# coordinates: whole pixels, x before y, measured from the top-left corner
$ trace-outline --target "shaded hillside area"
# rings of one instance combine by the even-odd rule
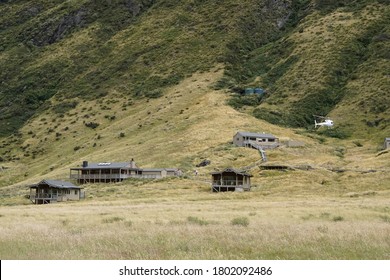
[[[38,1],[2,1],[0,8],[0,72],[2,84],[0,95],[0,135],[8,135],[15,132],[35,113],[51,108],[61,114],[77,106],[76,97],[82,100],[100,98],[115,93],[119,93],[128,98],[157,98],[162,95],[165,88],[176,84],[187,76],[197,71],[206,71],[218,62],[222,62],[228,50],[227,46],[255,31],[265,35],[255,39],[266,42],[279,31],[278,23],[290,14],[290,1],[226,1],[222,4],[218,1],[189,0],[185,1],[169,0],[110,0],[56,1],[42,0]]]
[[[286,26],[287,31],[281,37],[269,43],[249,50],[243,55],[232,51],[226,77],[221,81],[221,85],[230,87],[233,92],[241,93],[245,87],[264,87],[268,93],[262,98],[236,94],[229,103],[237,109],[250,107],[256,117],[284,126],[309,128],[313,126],[313,115],[331,116],[337,123],[337,129],[330,136],[345,138],[352,135],[360,137],[380,131],[389,131],[390,98],[389,94],[390,86],[389,76],[390,70],[389,56],[390,52],[390,10],[387,1],[297,1],[293,7],[293,11]],[[382,133],[379,138],[385,137],[386,133]]]
[[[388,0],[339,1],[329,0],[298,1],[266,0],[224,1],[178,0],[102,0],[64,1],[46,0],[20,1],[0,1],[0,81],[0,135],[6,136],[16,132],[34,114],[50,108],[62,115],[83,100],[99,98],[118,93],[129,99],[158,98],[164,95],[164,89],[177,84],[186,77],[197,71],[206,71],[219,62],[226,66],[225,76],[216,84],[216,88],[229,89],[235,94],[230,101],[231,106],[253,114],[257,117],[276,124],[294,127],[308,127],[313,123],[312,115],[332,115],[334,108],[340,128],[336,136],[347,137],[357,130],[368,132],[387,129],[389,124],[389,81],[390,25]],[[267,95],[263,98],[241,96],[245,87],[258,87],[266,89]],[[359,114],[359,124],[351,126],[342,116],[355,114]]]
[[[112,127],[110,138],[115,148],[119,142],[117,135],[130,127],[136,128],[124,135],[134,135],[140,143],[138,130],[165,122],[166,129],[181,127],[181,122],[184,115],[194,124],[206,114],[194,109],[199,104],[208,104],[195,100],[196,81],[187,90],[181,84],[198,72],[209,76],[206,83],[211,85],[204,92],[216,90],[223,93],[218,101],[227,103],[250,119],[254,116],[273,124],[310,130],[313,122],[312,115],[330,115],[336,123],[335,129],[316,132],[321,140],[328,136],[344,139],[361,139],[375,146],[382,145],[384,137],[389,137],[389,54],[390,30],[388,1],[380,0],[351,1],[315,0],[286,1],[278,0],[212,1],[190,0],[103,0],[63,1],[45,0],[27,1],[20,0],[0,2],[0,111],[1,161],[34,160],[59,149],[63,140],[69,154],[93,145],[96,150],[104,130]],[[267,91],[264,97],[241,95],[246,87],[262,87]],[[176,102],[172,98],[176,94],[195,99],[190,103],[176,104],[175,111],[164,111]],[[71,143],[70,139],[82,142],[81,132],[89,136],[88,142]],[[213,123],[215,127],[206,133],[213,134],[221,123]],[[166,107],[154,106],[147,110],[151,104],[164,104],[168,100]],[[170,142],[172,135],[168,135],[160,141]],[[130,125],[122,120],[131,116]],[[86,149],[82,154],[87,156],[90,151]],[[245,129],[237,124],[236,130]],[[219,78],[214,82],[215,72]],[[174,87],[178,93],[172,93]]]

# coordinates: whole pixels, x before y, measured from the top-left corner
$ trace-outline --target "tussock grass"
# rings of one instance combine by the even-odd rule
[[[334,216],[332,220],[336,222],[341,221],[343,221],[345,219],[341,216],[335,216],[335,218]]]
[[[201,219],[197,217],[189,216],[188,218],[187,216],[187,221],[192,224],[204,225],[208,225],[209,223],[209,222],[203,219]]]
[[[235,226],[240,226],[247,227],[249,224],[249,219],[246,217],[239,217],[235,218],[231,220],[231,224]]]
[[[390,223],[390,216],[388,215],[381,215],[380,217],[382,221],[387,222],[385,223]]]
[[[75,203],[36,206],[30,205],[15,207],[1,207],[2,223],[0,230],[0,255],[2,259],[387,259],[390,246],[388,222],[378,218],[378,211],[386,211],[388,196],[365,199],[363,203],[342,198],[274,198],[271,202],[269,198],[217,200],[188,200],[191,195],[187,194],[179,200],[173,201],[166,197],[155,197],[153,203],[146,203],[142,200],[86,201]],[[250,225],[247,217],[248,209],[258,214],[250,217]],[[337,216],[345,218],[342,222],[333,222],[332,218]],[[95,213],[110,213],[104,216],[110,223],[102,222],[102,216]],[[301,216],[310,214],[317,218],[302,220]],[[236,221],[237,226],[232,226],[232,221]],[[208,221],[218,221],[218,223],[208,223]],[[337,208],[337,214],[332,213]],[[379,216],[389,216],[383,213]]]
[[[104,223],[110,223],[119,222],[124,220],[124,218],[115,216],[115,217],[106,218],[101,221]]]

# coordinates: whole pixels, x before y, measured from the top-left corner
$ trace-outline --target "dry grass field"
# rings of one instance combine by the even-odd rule
[[[0,259],[390,259],[390,191],[356,194],[352,196],[332,195],[317,195],[313,189],[311,194],[281,194],[269,188],[256,187],[249,193],[210,193],[209,187],[188,179],[174,179],[149,182],[130,182],[108,185],[86,185],[87,198],[81,202],[40,205],[9,206],[0,208]]]

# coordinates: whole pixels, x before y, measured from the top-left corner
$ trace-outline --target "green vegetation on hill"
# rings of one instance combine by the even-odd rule
[[[1,1],[0,8],[0,111],[1,161],[39,162],[34,172],[25,175],[39,174],[40,158],[45,157],[54,165],[58,156],[64,164],[106,149],[111,144],[113,149],[130,138],[133,144],[149,146],[141,136],[144,131],[154,129],[161,142],[182,145],[172,142],[193,126],[198,129],[207,114],[198,110],[199,103],[211,110],[215,108],[203,100],[205,92],[217,90],[224,93],[215,103],[226,102],[252,120],[252,116],[277,125],[308,128],[312,125],[312,115],[331,115],[337,126],[333,131],[320,131],[318,137],[325,143],[327,137],[343,139],[350,137],[378,146],[389,133],[389,25],[389,5],[384,1],[319,1],[300,0],[289,1],[253,0],[237,1],[163,0],[114,0],[52,1],[46,0],[26,1]],[[244,87],[264,87],[268,93],[263,97],[241,95]],[[207,73],[209,77],[201,83],[214,84],[207,89],[195,82],[186,87],[194,73]],[[226,133],[247,129],[241,122]],[[61,157],[59,151],[72,155],[66,160]],[[198,136],[191,134],[193,138],[182,140],[188,142],[195,141]],[[195,158],[197,150],[184,157]],[[216,130],[221,123],[212,122]],[[181,159],[180,164],[190,166]]]
[[[0,10],[2,16],[0,20],[1,31],[0,50],[1,48],[0,80],[3,81],[0,96],[1,115],[0,120],[1,124],[0,135],[8,135],[18,129],[38,110],[42,110],[51,106],[50,98],[55,96],[58,101],[64,102],[70,98],[92,99],[104,97],[114,91],[130,97],[159,97],[164,88],[176,84],[186,76],[200,70],[208,70],[216,63],[226,44],[234,33],[235,19],[234,14],[251,1],[236,4],[231,1],[222,6],[216,1],[148,1],[111,1],[24,1],[1,3]],[[226,11],[229,5],[233,7]]]
[[[372,94],[376,97],[376,112],[382,115],[382,123],[389,123],[389,107],[381,104],[386,101],[390,85],[383,74],[389,66],[389,56],[390,51],[389,42],[390,10],[384,1],[293,1],[292,12],[283,32],[279,32],[278,38],[268,43],[241,53],[239,59],[227,61],[231,64],[223,83],[234,91],[250,86],[254,87],[259,86],[266,88],[268,92],[267,97],[262,99],[260,103],[248,101],[247,97],[235,96],[231,102],[237,109],[247,104],[255,107],[253,114],[257,117],[276,124],[294,127],[307,127],[313,123],[313,115],[329,115],[346,97],[360,95],[362,99]],[[378,59],[383,61],[382,67],[371,72],[373,86],[365,91],[357,87],[353,93],[348,89],[349,84],[355,83],[367,69],[363,66],[377,63]],[[352,124],[350,132],[361,128],[361,124]],[[339,118],[338,124],[346,127],[346,122]],[[371,108],[363,107],[362,110],[374,112]],[[352,114],[346,107],[343,114]]]
[[[216,88],[227,88],[239,94],[247,86],[260,86],[267,89],[268,95],[260,100],[242,97],[238,94],[228,103],[237,108],[254,107],[254,116],[277,124],[296,127],[308,127],[312,122],[312,114],[325,115],[329,114],[350,95],[357,94],[364,96],[373,92],[377,101],[361,108],[370,112],[373,105],[376,109],[365,118],[367,125],[378,120],[387,124],[389,108],[380,100],[390,87],[378,68],[371,78],[382,87],[371,87],[370,92],[358,90],[351,93],[348,89],[349,84],[358,82],[365,69],[364,65],[372,65],[382,59],[385,68],[388,63],[389,43],[389,10],[388,1],[381,0],[339,1],[328,0],[256,1],[211,1],[189,0],[184,1],[134,0],[72,1],[38,0],[33,1],[3,1],[0,5],[0,78],[2,85],[0,92],[0,135],[5,136],[16,132],[33,114],[64,103],[62,111],[66,110],[70,98],[92,99],[101,98],[115,92],[129,98],[158,98],[164,95],[164,89],[176,84],[196,71],[206,71],[217,63],[225,64],[225,76],[216,84]]]
[[[383,138],[389,136],[389,1],[277,0],[209,0],[31,0],[0,1],[0,221],[0,258],[27,259],[376,259],[389,258],[389,190],[390,150],[383,150]],[[181,168],[184,177],[145,180],[137,179],[109,184],[83,184],[86,198],[81,201],[31,206],[27,185],[46,179],[69,180],[69,169],[78,166],[85,160],[91,162],[124,162],[133,158],[141,166],[147,168]],[[228,167],[251,170],[251,192],[210,193],[210,172]],[[257,150],[233,146],[231,137],[238,131],[273,133],[280,141],[280,147],[266,151],[268,161],[263,163]],[[311,114],[329,114],[336,124],[333,129],[310,130]],[[268,92],[264,97],[240,95],[245,88],[261,86]],[[211,163],[203,168],[196,166],[206,159]]]

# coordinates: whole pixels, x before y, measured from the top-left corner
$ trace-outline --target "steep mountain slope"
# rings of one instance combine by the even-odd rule
[[[2,83],[1,95],[1,134],[6,135],[15,131],[35,112],[51,106],[48,100],[55,95],[57,99],[61,100],[77,97],[84,99],[90,99],[102,97],[114,91],[137,98],[144,97],[159,97],[164,87],[176,84],[186,76],[199,70],[207,70],[223,57],[227,45],[238,37],[245,22],[254,20],[260,22],[257,18],[245,19],[254,7],[276,7],[265,22],[267,33],[277,32],[277,20],[288,12],[288,6],[272,4],[273,1],[225,1],[222,6],[219,1],[150,1],[133,0],[73,1],[42,1],[16,1],[1,3],[1,66],[0,70]],[[66,101],[61,111],[73,106]]]
[[[284,139],[298,139],[306,143],[307,148],[300,152],[289,149],[271,152],[274,161],[295,165],[308,164],[330,169],[348,166],[354,169],[385,168],[388,154],[377,156],[378,148],[389,133],[388,89],[389,7],[385,1],[283,1],[279,0],[213,1],[190,0],[182,1],[142,0],[26,1],[21,0],[0,2],[0,80],[0,110],[1,160],[8,169],[0,173],[2,186],[35,181],[45,176],[67,179],[69,167],[77,165],[83,160],[98,161],[102,160],[123,161],[134,157],[142,167],[160,167],[179,166],[189,173],[202,158],[212,158],[213,165],[205,171],[228,166],[244,167],[259,160],[257,152],[244,149],[233,149],[229,142],[237,130],[268,131]],[[305,130],[312,121],[312,114],[330,114],[338,124],[335,129],[309,133]],[[246,86],[262,86],[269,92],[264,99],[238,95]],[[282,128],[269,123],[304,128],[296,130]],[[326,137],[347,138],[344,143]],[[242,113],[227,106],[226,101]]]
[[[271,131],[276,134],[297,139],[306,139],[301,136],[240,113],[225,104],[227,96],[223,91],[213,91],[209,87],[221,77],[223,70],[215,67],[212,72],[208,72],[191,76],[178,85],[165,92],[165,97],[159,99],[141,100],[135,101],[130,104],[120,95],[102,99],[85,101],[60,117],[53,111],[48,111],[31,120],[20,132],[21,137],[12,139],[22,148],[15,148],[12,152],[22,159],[9,171],[7,180],[5,173],[0,173],[3,177],[2,184],[8,185],[21,179],[19,174],[25,174],[25,179],[36,180],[43,175],[66,179],[69,175],[69,167],[81,165],[82,160],[95,161],[125,161],[134,158],[141,167],[179,167],[186,171],[191,171],[204,157],[213,161],[211,168],[222,168],[230,165],[245,166],[261,160],[257,151],[248,149],[232,149],[230,142],[234,133],[239,130],[258,130]],[[94,124],[98,127],[94,128],[90,124]]]
[[[120,95],[112,96],[97,100],[86,100],[60,117],[54,112],[49,110],[33,119],[20,131],[19,137],[13,137],[10,141],[16,144],[10,153],[21,159],[2,163],[8,168],[0,172],[0,182],[3,199],[18,198],[18,203],[29,203],[22,195],[25,190],[24,185],[38,181],[44,178],[69,179],[69,168],[79,166],[85,160],[98,162],[105,161],[127,161],[133,157],[141,167],[180,167],[190,178],[196,165],[204,159],[209,159],[212,165],[199,169],[202,178],[208,180],[210,171],[227,167],[243,168],[248,166],[254,174],[253,182],[262,186],[262,189],[280,192],[341,192],[373,190],[379,191],[387,189],[389,180],[387,171],[390,167],[390,153],[378,153],[378,147],[365,140],[340,140],[309,134],[303,130],[293,130],[276,126],[235,110],[226,104],[228,96],[224,90],[212,90],[211,86],[223,77],[223,69],[218,67],[209,72],[193,74],[178,85],[166,90],[162,99],[136,100],[130,104]],[[269,164],[290,166],[298,171],[291,172],[262,173],[257,166],[262,163],[259,153],[253,149],[234,147],[231,143],[233,134],[238,130],[269,132],[280,138],[282,146],[275,150],[267,151]],[[301,148],[290,148],[283,144],[292,139],[303,142],[305,146]],[[205,185],[200,182],[192,182],[190,186]],[[132,181],[124,183],[132,185]]]
[[[390,51],[389,28],[390,24],[389,7],[382,1],[344,1],[342,7],[331,8],[330,2],[338,3],[343,1],[314,1],[312,13],[306,12],[306,16],[300,20],[292,31],[274,42],[253,50],[249,55],[248,62],[232,69],[229,82],[233,84],[238,82],[247,86],[262,86],[268,90],[268,95],[254,111],[256,116],[278,124],[296,127],[307,127],[313,124],[313,115],[330,115],[336,120],[339,135],[343,137],[353,134],[358,137],[363,137],[369,133],[381,139],[389,132],[389,97],[390,83],[388,73],[390,69],[389,56]],[[247,102],[246,97],[237,97],[233,104],[239,107]],[[324,9],[320,2],[328,2],[328,9]]]

